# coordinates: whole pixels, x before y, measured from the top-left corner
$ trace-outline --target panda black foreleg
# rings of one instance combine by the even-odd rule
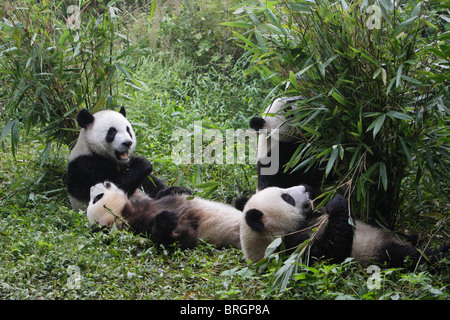
[[[159,190],[155,196],[153,197],[155,201],[156,200],[157,200],[167,196],[179,195],[184,194],[188,195],[192,195],[192,192],[186,188],[178,186],[173,186],[171,187],[166,187],[165,189]]]
[[[163,180],[158,178],[151,174],[145,178],[142,184],[142,187],[145,193],[152,198],[155,198],[159,192],[167,189],[168,187]]]
[[[354,235],[354,228],[348,223],[349,216],[349,212],[347,199],[340,195],[338,195],[330,201],[327,207],[328,219],[325,229],[318,239],[315,239],[311,248],[311,255],[318,258],[322,257],[334,263],[340,263],[350,256],[352,248]]]
[[[114,180],[118,187],[124,191],[129,197],[143,184],[145,180],[152,170],[152,166],[150,162],[144,157],[139,156],[131,158],[128,165],[126,169],[120,171],[118,175]]]

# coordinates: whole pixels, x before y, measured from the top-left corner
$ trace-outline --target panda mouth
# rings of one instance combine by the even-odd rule
[[[117,151],[115,152],[116,158],[120,161],[126,162],[130,160],[130,154],[128,150],[121,152]]]

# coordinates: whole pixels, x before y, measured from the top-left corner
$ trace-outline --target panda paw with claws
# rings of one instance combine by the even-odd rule
[[[335,217],[343,215],[348,216],[349,212],[348,204],[348,200],[344,197],[341,195],[336,195],[329,203],[327,206],[327,211],[330,217]]]
[[[135,156],[137,157],[132,157],[129,164],[129,170],[138,171],[142,172],[142,175],[145,176],[149,175],[152,171],[152,165],[145,157],[139,156]]]

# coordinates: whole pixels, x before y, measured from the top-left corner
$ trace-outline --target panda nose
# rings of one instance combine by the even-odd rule
[[[124,142],[122,142],[122,146],[123,145],[128,148],[133,144],[133,141],[129,140],[128,140]]]

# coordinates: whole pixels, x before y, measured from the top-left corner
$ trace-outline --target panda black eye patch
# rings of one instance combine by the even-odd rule
[[[130,128],[127,126],[126,130],[128,134],[129,134],[131,138],[133,138],[131,132]]]
[[[114,139],[117,133],[117,131],[114,127],[110,127],[108,131],[106,136],[106,140],[108,143],[112,143],[110,142],[114,141]]]
[[[293,206],[295,206],[295,202],[294,198],[290,195],[286,193],[283,193],[281,196],[282,199],[289,204]]]
[[[94,197],[93,201],[93,205],[94,204],[100,200],[104,195],[104,193],[102,193],[98,194],[98,195]]]

